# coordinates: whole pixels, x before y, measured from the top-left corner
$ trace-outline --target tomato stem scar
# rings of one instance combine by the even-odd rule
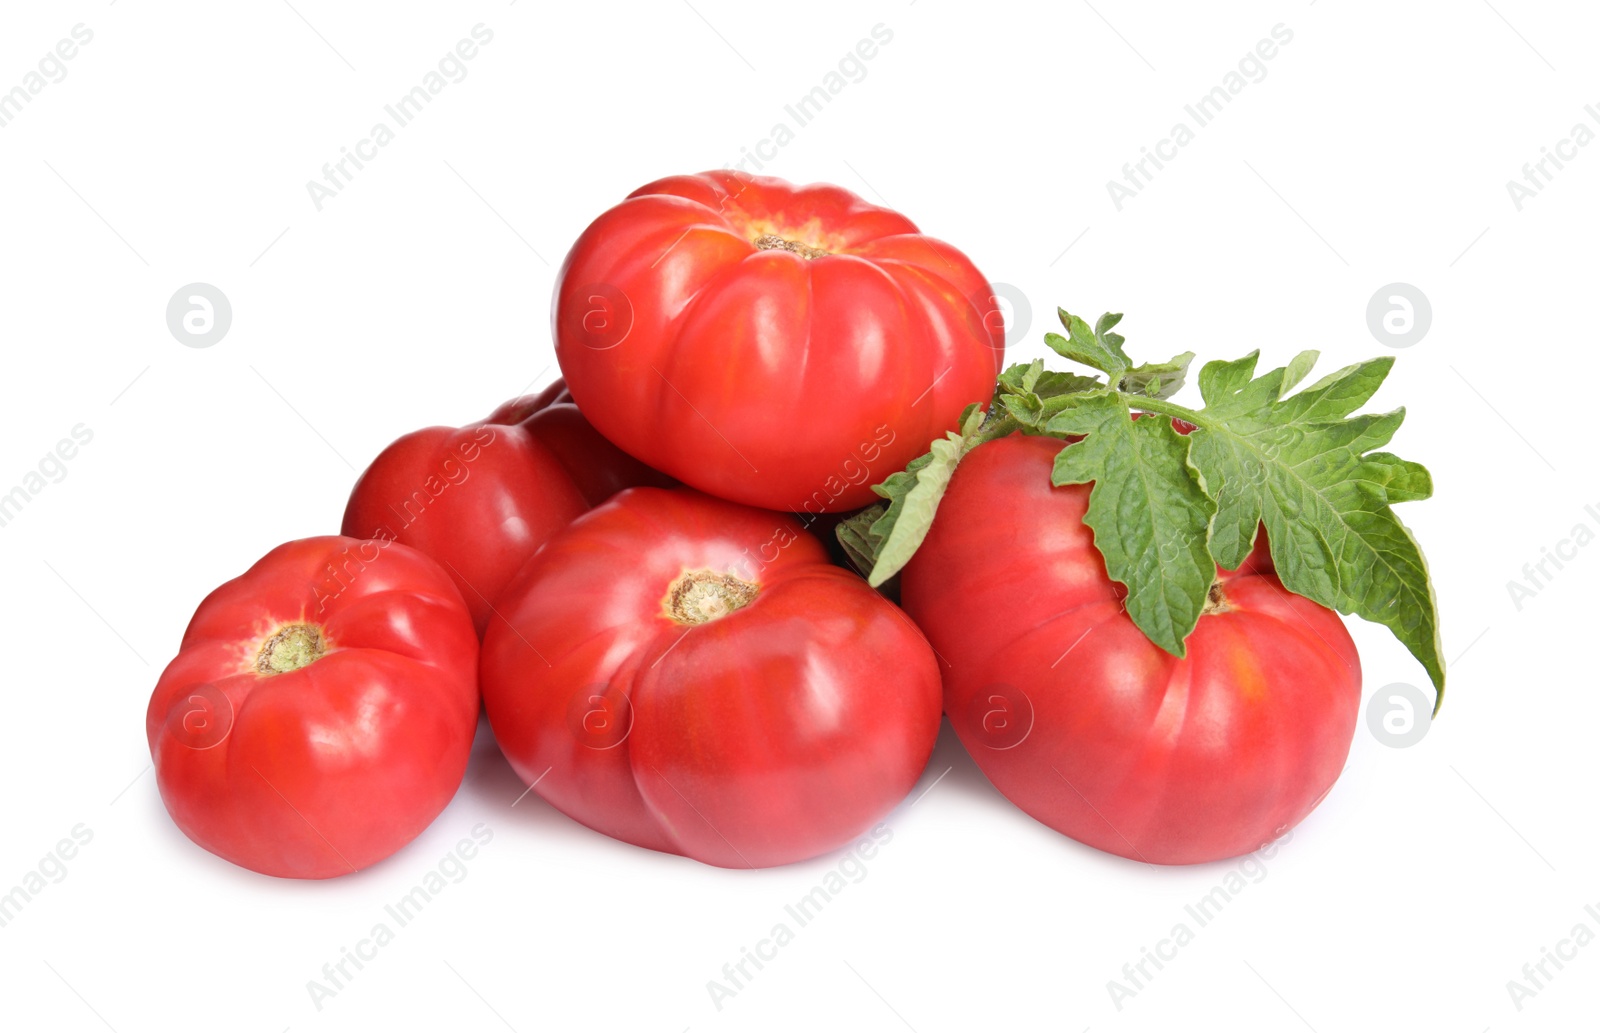
[[[730,574],[723,574],[708,570],[684,571],[672,582],[662,604],[669,616],[678,623],[692,626],[706,623],[723,617],[749,604],[757,595],[760,586]]]
[[[832,254],[829,251],[811,246],[799,241],[787,239],[771,233],[755,238],[754,243],[755,247],[762,250],[777,249],[788,251],[807,259],[814,259]]]
[[[291,672],[302,668],[322,657],[326,651],[321,627],[309,624],[292,624],[280,627],[275,634],[264,642],[256,658],[256,670],[262,674],[279,674]]]

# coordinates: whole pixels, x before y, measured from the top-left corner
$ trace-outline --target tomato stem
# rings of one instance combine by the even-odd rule
[[[1211,425],[1211,421],[1197,411],[1165,400],[1145,395],[1118,391],[1123,395],[1130,409],[1158,414],[1180,419],[1197,427],[1207,427]]]

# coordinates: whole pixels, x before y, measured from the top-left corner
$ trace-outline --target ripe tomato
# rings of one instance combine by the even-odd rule
[[[477,722],[476,637],[462,597],[442,569],[422,554],[397,543],[326,536],[285,543],[206,597],[193,616],[179,651],[158,680],[147,711],[147,732],[160,794],[175,822],[198,845],[242,867],[280,877],[326,878],[368,867],[414,839],[450,801],[464,774]]]
[[[677,482],[624,452],[601,435],[576,406],[563,378],[558,379],[538,394],[523,396],[500,405],[483,423],[487,425],[522,426],[555,455],[590,506],[597,505],[626,487],[645,486],[669,487]]]
[[[1003,353],[1004,327],[985,278],[961,252],[921,233],[908,219],[831,185],[797,187],[778,179],[722,171],[663,179],[641,188],[592,223],[569,252],[558,279],[553,314],[557,355],[574,397],[602,434],[645,462],[718,497],[774,509],[814,513],[851,510],[875,499],[869,486],[902,467],[954,424],[965,405],[989,398]]]
[[[902,574],[902,603],[945,659],[945,711],[970,754],[1003,795],[1041,822],[1098,849],[1153,863],[1180,864],[1222,859],[1254,851],[1298,823],[1322,800],[1343,768],[1358,717],[1361,679],[1356,650],[1337,613],[1285,591],[1272,572],[1263,536],[1239,572],[1223,572],[1181,660],[1150,643],[1121,607],[1124,590],[1109,578],[1086,524],[1088,486],[1051,487],[1049,473],[1063,442],[1051,438],[1014,436],[978,446],[958,466],[926,540]]]
[[[355,483],[343,520],[342,532],[351,537],[391,539],[418,549],[443,565],[463,594],[481,635],[498,594],[523,561],[551,536],[592,505],[627,485],[671,482],[613,446],[588,425],[559,380],[541,393],[506,402],[485,420],[461,428],[431,427],[406,434],[385,448]]]
[[[518,774],[554,806],[593,829],[631,843],[727,867],[764,867],[807,858],[845,844],[883,816],[913,786],[934,746],[940,711],[938,670],[926,640],[905,616],[856,577],[828,563],[823,546],[790,516],[724,502],[686,489],[635,488],[594,509],[548,543],[509,586],[485,637],[481,681],[485,705],[498,743]]]

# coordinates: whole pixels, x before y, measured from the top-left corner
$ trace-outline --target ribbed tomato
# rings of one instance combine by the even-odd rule
[[[147,734],[161,797],[179,828],[200,846],[238,865],[274,876],[321,879],[360,870],[392,854],[419,834],[452,799],[466,768],[479,712],[476,678],[477,640],[459,592],[435,562],[402,544],[327,536],[285,543],[206,597],[189,623],[178,654],[164,670],[147,707]]]
[[[1273,574],[1263,535],[1239,572],[1223,572],[1180,660],[1149,642],[1124,611],[1122,587],[1109,579],[1086,524],[1088,486],[1051,487],[1051,464],[1064,443],[1054,438],[1012,436],[978,446],[958,466],[925,541],[902,575],[902,603],[950,666],[944,670],[946,714],[974,759],[1003,795],[1046,825],[1099,849],[1153,863],[1180,864],[1222,859],[1254,851],[1301,821],[1324,798],[1343,768],[1359,713],[1361,677],[1355,647],[1337,614],[1284,589]]]
[[[557,808],[590,827],[624,841],[726,867],[764,867],[807,858],[847,843],[883,816],[913,786],[934,746],[940,711],[938,669],[927,642],[904,614],[855,576],[829,564],[824,548],[793,517],[717,500],[687,489],[635,488],[591,511],[544,545],[505,592],[484,640],[481,689],[496,739],[517,773]]]
[[[551,536],[592,505],[627,485],[672,483],[609,443],[586,422],[559,380],[538,395],[519,397],[502,405],[486,419],[460,428],[435,426],[405,434],[385,448],[357,480],[344,513],[342,532],[352,537],[395,540],[418,549],[442,564],[461,590],[481,635],[498,594],[523,561]]]
[[[870,486],[905,464],[955,423],[966,404],[988,399],[1003,356],[1004,326],[986,280],[961,251],[923,234],[905,217],[832,185],[793,186],[781,180],[724,171],[663,179],[641,188],[592,223],[571,249],[557,281],[553,317],[557,355],[573,396],[601,433],[654,468],[720,497],[773,509],[813,513],[848,511],[874,499]]]
[[[504,403],[482,422],[486,425],[521,426],[557,458],[590,507],[596,505],[627,487],[640,486],[670,487],[673,480],[622,451],[600,434],[577,407],[564,380],[559,378],[539,393],[520,397]]]

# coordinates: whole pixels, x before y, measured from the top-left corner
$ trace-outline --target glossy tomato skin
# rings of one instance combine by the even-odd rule
[[[673,479],[651,468],[624,452],[601,435],[577,407],[563,379],[558,379],[542,391],[506,402],[483,422],[490,425],[520,425],[554,455],[590,506],[597,505],[627,487],[640,486],[670,487],[676,484]]]
[[[660,482],[662,477],[608,443],[588,425],[559,380],[541,394],[508,401],[486,420],[460,428],[430,427],[404,435],[383,450],[356,482],[343,517],[342,532],[352,537],[393,539],[420,550],[443,565],[463,594],[481,635],[497,596],[528,555],[592,504],[627,484]]]
[[[1002,794],[1044,824],[1096,848],[1151,863],[1188,864],[1228,858],[1256,850],[1293,827],[1321,801],[1343,768],[1359,713],[1361,677],[1356,649],[1337,614],[1284,590],[1272,571],[1263,535],[1239,572],[1221,572],[1215,604],[1186,642],[1187,657],[1179,660],[1148,641],[1120,606],[1125,591],[1108,577],[1084,517],[1088,486],[1051,487],[1050,473],[1060,440],[1015,436],[980,445],[959,465],[926,540],[902,575],[903,604],[945,659],[945,711],[967,749]]]
[[[147,709],[147,733],[160,795],[178,827],[198,845],[242,867],[273,876],[321,880],[380,862],[416,837],[450,801],[465,771],[477,722],[477,637],[459,591],[435,562],[401,544],[327,536],[287,542],[206,597],[191,620],[179,651],[159,679]],[[262,649],[277,638],[278,668],[262,669]],[[315,649],[307,647],[303,628],[315,628]],[[298,647],[304,666],[287,670]]]
[[[558,278],[552,314],[558,359],[574,397],[602,434],[651,466],[718,497],[791,512],[843,512],[876,500],[869,488],[925,450],[929,441],[952,428],[966,404],[988,400],[1002,359],[1005,329],[986,280],[961,252],[920,232],[908,219],[831,185],[794,186],[779,179],[722,171],[663,179],[641,188],[594,221],[569,252]]]
[[[534,557],[507,591],[485,638],[481,680],[484,702],[498,742],[516,772],[552,805],[593,829],[628,842],[726,867],[766,867],[811,857],[850,842],[903,798],[923,770],[937,734],[940,712],[938,670],[926,640],[904,615],[853,575],[829,564],[821,544],[788,515],[753,509],[685,490],[628,489],[575,522]],[[703,623],[687,624],[674,615],[674,589],[687,578],[725,579],[754,596]]]

